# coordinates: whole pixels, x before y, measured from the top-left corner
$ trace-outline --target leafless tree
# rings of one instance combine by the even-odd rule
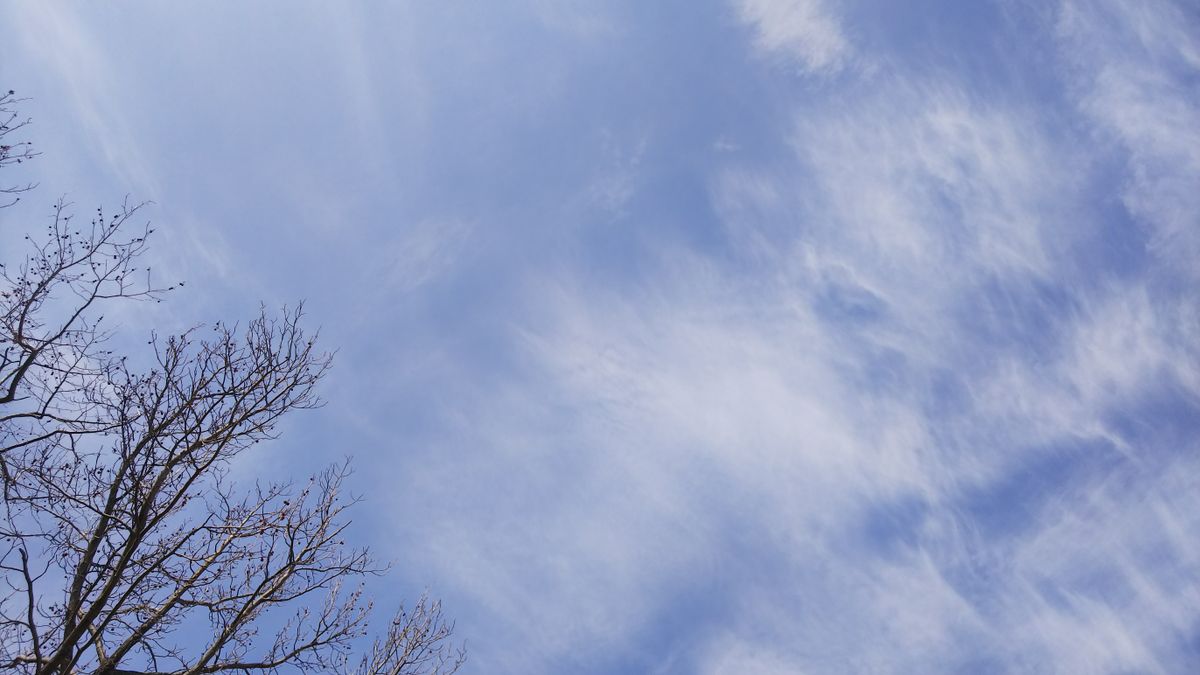
[[[423,597],[409,610],[400,610],[359,661],[350,655],[366,639],[371,603],[362,599],[361,578],[382,572],[365,549],[345,544],[346,512],[357,500],[343,494],[348,464],[339,464],[299,484],[284,482],[239,486],[231,475],[231,461],[254,444],[272,438],[283,414],[320,405],[315,389],[331,362],[302,327],[301,307],[273,316],[264,311],[243,328],[220,323],[149,341],[149,367],[138,368],[112,350],[101,312],[115,301],[158,300],[172,288],[155,286],[139,261],[152,229],[132,226],[141,205],[126,205],[110,216],[99,210],[88,226],[75,226],[67,204],[55,205],[45,235],[30,239],[29,254],[13,268],[0,268],[0,477],[5,507],[0,521],[0,670],[31,675],[259,672],[394,674],[455,672],[463,660],[438,603]]]
[[[19,115],[15,109],[20,100],[12,89],[0,94],[0,168],[12,164],[19,164],[32,158],[38,154],[33,151],[31,142],[12,140],[8,137],[29,124],[30,120]],[[0,209],[10,206],[19,201],[19,194],[33,189],[34,184],[27,183],[8,186],[0,185]]]

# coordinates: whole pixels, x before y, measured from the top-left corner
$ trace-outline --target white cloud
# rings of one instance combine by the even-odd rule
[[[1129,211],[1149,230],[1151,251],[1174,267],[1197,278],[1200,272],[1195,262],[1200,256],[1200,157],[1200,101],[1194,84],[1200,72],[1200,43],[1193,18],[1172,3],[1084,2],[1069,0],[1062,3],[1057,28],[1068,77],[1084,111],[1107,137],[1113,138],[1125,152],[1129,175],[1122,197]]]
[[[448,510],[421,532],[433,545],[411,558],[456,578],[479,579],[469,591],[509,632],[486,639],[525,647],[521,654],[485,644],[490,669],[529,670],[538,664],[589,663],[654,631],[658,616],[682,594],[709,588],[726,613],[687,655],[664,654],[664,665],[698,658],[703,672],[916,671],[994,663],[1071,672],[1126,668],[1169,672],[1176,650],[1164,637],[1186,629],[1196,603],[1165,595],[1156,578],[1172,578],[1181,598],[1200,594],[1200,583],[1186,567],[1200,555],[1194,494],[1197,466],[1154,459],[1179,449],[1135,445],[1108,421],[1115,407],[1136,405],[1167,377],[1196,392],[1193,303],[1154,298],[1140,281],[1082,279],[1069,257],[1096,225],[1085,217],[1092,157],[1026,104],[983,100],[950,83],[892,81],[843,103],[808,106],[794,124],[794,162],[764,166],[732,164],[714,175],[711,195],[733,249],[731,263],[679,248],[662,251],[657,275],[619,293],[576,280],[546,280],[529,302],[538,315],[519,319],[524,378],[459,400],[458,416],[472,438],[505,439],[500,453],[461,448],[417,481],[475,497],[470,507]],[[1011,514],[1001,491],[1041,464],[1073,461],[1063,445],[1082,455],[1085,470]],[[1012,531],[993,531],[971,510],[970,495],[996,493],[990,506]],[[759,44],[775,50],[800,31],[771,21]],[[934,385],[947,378],[958,384],[949,411],[934,410]],[[799,17],[769,5],[746,3],[747,18]],[[803,55],[807,68],[829,68],[846,54],[838,56]],[[1113,443],[1130,465],[1107,469],[1101,459]],[[870,519],[912,519],[872,535]],[[400,500],[398,512],[428,497],[419,492]],[[1048,285],[1070,300],[1047,299]],[[1145,500],[1125,502],[1128,487]]]
[[[755,32],[755,46],[765,54],[784,57],[811,73],[818,74],[836,71],[852,57],[853,49],[836,17],[831,14],[822,0],[735,0],[736,9],[742,21],[752,26]]]
[[[396,455],[363,458],[375,481],[370,503],[392,517],[393,551],[412,578],[432,579],[464,613],[459,625],[479,672],[570,672],[669,641],[660,672],[933,671],[990,659],[1023,671],[1173,670],[1171,637],[1194,629],[1199,603],[1200,466],[1184,458],[1196,448],[1165,448],[1129,436],[1111,419],[1167,387],[1200,397],[1196,300],[1164,293],[1154,279],[1090,278],[1072,258],[1097,225],[1091,220],[1097,147],[1079,143],[1029,99],[991,97],[942,73],[939,80],[879,79],[805,102],[789,131],[790,157],[755,164],[755,143],[716,156],[709,197],[724,228],[720,256],[677,245],[638,265],[654,271],[614,289],[542,251],[518,252],[515,274],[493,259],[485,274],[508,272],[530,285],[484,338],[509,337],[498,346],[451,321],[411,327],[381,319],[422,315],[389,311],[419,296],[447,316],[462,312],[457,294],[425,293],[481,256],[483,226],[445,204],[382,236],[349,229],[367,209],[364,194],[281,174],[328,241],[359,237],[362,250],[343,271],[354,283],[337,330],[373,336],[359,371],[337,370],[341,422]],[[1069,3],[1057,28],[1081,110],[1128,158],[1124,202],[1152,236],[1155,255],[1185,271],[1195,236],[1196,104],[1179,73],[1200,63],[1186,20],[1136,6]],[[818,75],[833,74],[871,56],[851,41],[831,2],[742,0],[735,5],[761,53]],[[383,124],[369,50],[351,44],[337,55],[360,146],[386,132],[425,137],[437,78],[411,63],[399,74],[420,97],[400,131]],[[637,136],[603,146],[596,171],[566,199],[636,219],[631,206],[654,154]],[[543,25],[603,47],[616,29],[609,17],[540,2],[534,7]],[[370,419],[368,403],[390,413],[399,394],[436,400],[418,442],[396,418]],[[1059,461],[1089,467],[1034,498],[1003,496],[1006,485],[1036,484],[1041,466]],[[683,638],[668,625],[681,597],[704,605]],[[228,245],[215,235],[199,250],[214,270],[228,269]],[[339,44],[371,33],[352,17],[334,27]],[[483,82],[454,81],[461,88],[503,89],[496,70]],[[475,43],[465,29],[429,53]],[[467,60],[493,63],[494,43]],[[365,163],[391,170],[377,147]],[[1011,529],[981,523],[979,508]],[[992,504],[977,508],[969,499],[995,493]]]

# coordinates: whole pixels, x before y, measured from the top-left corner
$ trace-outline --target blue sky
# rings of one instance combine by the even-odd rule
[[[384,606],[430,587],[456,619],[472,673],[1185,672],[1200,668],[1200,14],[1192,2],[1092,0],[974,2],[787,0],[592,2],[536,0],[486,3],[3,3],[0,82],[24,96],[42,156],[26,170],[42,185],[26,205],[4,211],[0,242],[37,225],[40,205],[66,192],[83,210],[130,196],[154,201],[154,267],[189,284],[168,303],[121,316],[127,335],[252,315],[258,304],[303,300],[338,361],[323,391],[329,406],[290,420],[282,438],[238,468],[245,475],[282,476],[355,456],[359,537],[397,565],[372,591]]]

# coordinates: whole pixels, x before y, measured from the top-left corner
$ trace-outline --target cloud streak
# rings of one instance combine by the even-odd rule
[[[428,565],[452,565],[456,577],[505,579],[473,590],[511,631],[500,642],[528,644],[537,655],[506,653],[497,663],[512,669],[596,664],[618,643],[628,649],[660,631],[685,630],[687,647],[654,663],[666,672],[825,672],[1040,669],[1064,672],[1173,671],[1195,658],[1186,640],[1197,619],[1186,599],[1199,592],[1195,482],[1194,441],[1138,433],[1127,426],[1162,422],[1151,401],[1165,397],[1194,412],[1197,400],[1194,301],[1086,259],[1098,229],[1139,226],[1096,222],[1108,216],[1088,207],[1106,160],[1078,146],[1078,127],[1055,121],[1029,102],[980,97],[950,77],[876,74],[835,101],[806,103],[788,134],[792,158],[763,167],[738,158],[712,170],[709,192],[731,255],[715,257],[688,247],[659,251],[657,270],[632,290],[615,293],[580,280],[560,281],[530,303],[540,309],[520,330],[530,375],[497,398],[480,391],[464,415],[479,434],[512,441],[502,461],[507,486],[487,502],[493,536],[475,539],[471,513],[451,514],[423,534],[440,542]],[[757,26],[755,49],[787,51],[811,72],[831,71],[851,53],[832,22],[813,19],[816,6],[743,4],[740,15]],[[1172,180],[1191,171],[1188,158],[1162,155],[1151,138],[1125,134],[1134,156],[1148,152]],[[697,600],[721,620],[661,627],[672,607]],[[493,473],[486,470],[447,477],[455,492],[481,494]],[[1173,216],[1130,208],[1145,226],[1171,229]],[[470,452],[453,460],[469,467],[488,460]],[[1148,189],[1136,165],[1128,191]],[[1165,111],[1141,112],[1154,121],[1180,102],[1164,100]],[[1069,43],[1061,26],[1044,29]]]
[[[765,55],[782,58],[797,65],[805,72],[816,74],[836,72],[853,57],[853,49],[836,16],[830,12],[823,0],[737,0],[735,6],[741,20],[753,28],[755,47]]]

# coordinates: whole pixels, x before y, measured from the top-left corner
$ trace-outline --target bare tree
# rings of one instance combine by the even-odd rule
[[[394,674],[455,672],[464,658],[437,603],[422,597],[410,611],[400,610],[359,661],[349,656],[367,634],[370,603],[362,599],[361,578],[381,572],[366,550],[345,544],[346,511],[357,501],[342,494],[349,465],[339,464],[301,483],[262,483],[240,488],[231,477],[230,462],[253,444],[272,438],[283,414],[320,405],[314,389],[331,363],[301,326],[301,307],[273,317],[264,311],[243,328],[220,323],[149,341],[150,367],[138,369],[109,348],[111,335],[102,328],[102,307],[117,301],[158,300],[170,289],[155,286],[139,263],[152,229],[131,227],[141,205],[126,205],[110,216],[99,211],[88,226],[74,226],[67,204],[56,204],[44,236],[32,238],[28,255],[12,269],[0,268],[0,479],[4,499],[0,538],[0,670],[34,675],[259,672]]]
[[[0,94],[0,168],[12,164],[19,164],[32,158],[38,154],[33,151],[31,142],[10,140],[8,137],[31,123],[28,118],[23,118],[15,111],[15,105],[21,101],[12,89]],[[19,201],[19,194],[34,189],[34,184],[27,183],[8,186],[0,185],[0,208],[8,207]]]

